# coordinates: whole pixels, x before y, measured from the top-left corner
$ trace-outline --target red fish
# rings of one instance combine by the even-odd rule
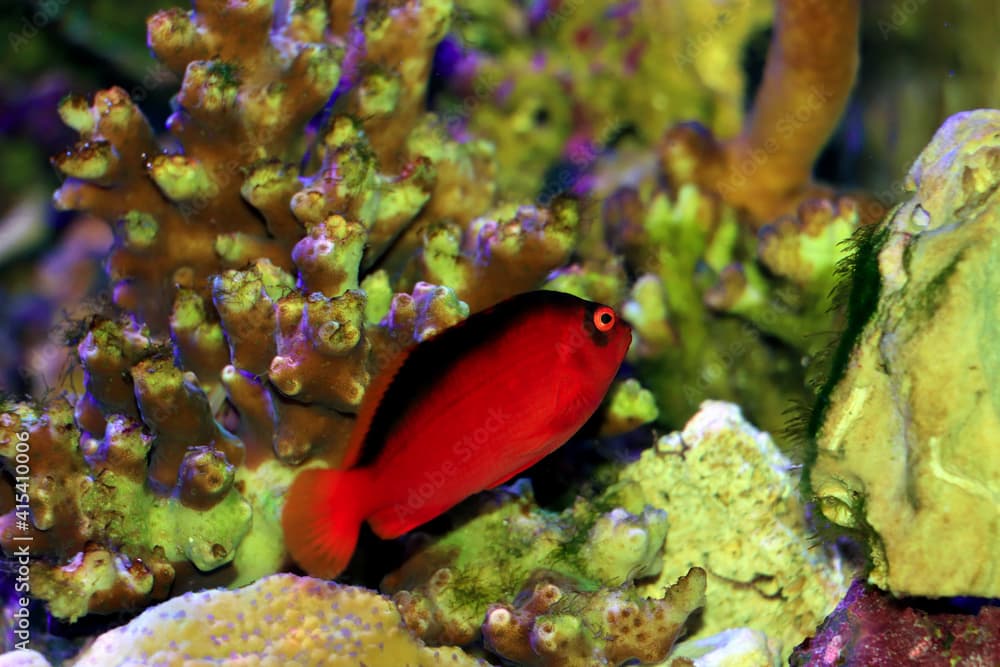
[[[347,565],[355,548],[361,524],[365,519],[380,538],[395,538],[439,515],[472,494],[507,481],[565,443],[597,409],[616,374],[631,342],[631,329],[611,308],[559,292],[537,291],[518,295],[483,311],[411,349],[368,387],[342,470],[307,470],[298,475],[288,492],[282,518],[285,541],[294,560],[311,575],[334,579]]]

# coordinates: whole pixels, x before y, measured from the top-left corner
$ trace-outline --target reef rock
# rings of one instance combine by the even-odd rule
[[[949,667],[953,665],[1000,665],[1000,607],[983,607],[977,614],[947,613],[931,613],[912,607],[869,585],[856,581],[838,608],[822,625],[815,636],[798,646],[790,661],[791,666],[830,667],[837,665],[864,665],[868,667],[893,667],[904,664]]]
[[[810,425],[811,449],[806,481],[827,520],[856,532],[867,541],[873,565],[869,581],[898,595],[941,596],[966,595],[1000,597],[1000,561],[996,557],[1000,536],[1000,410],[1000,315],[996,298],[1000,288],[1000,110],[981,110],[955,115],[945,123],[911,169],[908,180],[914,195],[860,242],[855,260],[848,329],[834,357],[834,369]]]

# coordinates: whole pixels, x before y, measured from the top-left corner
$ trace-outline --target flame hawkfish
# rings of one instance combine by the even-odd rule
[[[310,574],[333,579],[346,567],[355,548],[361,523],[366,520],[380,538],[394,538],[434,518],[472,494],[503,483],[535,463],[567,441],[598,408],[622,362],[631,340],[631,328],[609,307],[559,292],[537,291],[518,295],[476,314],[407,351],[371,384],[364,397],[342,470],[316,469],[300,472],[288,491],[282,518],[285,541],[294,560]]]

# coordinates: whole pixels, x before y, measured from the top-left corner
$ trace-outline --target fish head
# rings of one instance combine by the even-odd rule
[[[574,324],[565,331],[557,348],[558,355],[570,365],[585,371],[588,375],[607,378],[608,383],[615,376],[631,343],[632,329],[611,307],[599,303],[589,302],[582,302],[582,317],[574,318]]]

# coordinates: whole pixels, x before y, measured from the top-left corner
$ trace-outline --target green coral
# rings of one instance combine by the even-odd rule
[[[809,403],[813,399],[801,361],[821,354],[840,316],[831,297],[838,260],[846,253],[843,243],[859,225],[857,206],[851,199],[811,201],[801,206],[796,218],[783,218],[753,234],[739,223],[734,210],[690,184],[682,185],[674,196],[650,179],[616,190],[603,209],[604,225],[611,231],[610,248],[623,253],[628,272],[637,275],[622,306],[623,315],[633,324],[636,336],[632,352],[640,375],[657,399],[661,422],[674,427],[682,423],[706,396],[737,401],[758,424],[775,433],[783,431],[788,405]],[[759,391],[761,378],[767,378],[768,392]]]
[[[525,480],[515,485],[514,492],[500,495],[500,505],[475,518],[426,549],[382,582],[385,590],[399,593],[394,596],[407,622],[420,636],[436,642],[465,643],[477,638],[483,614],[491,601],[511,600],[540,569],[567,580],[582,590],[621,586],[637,577],[655,575],[661,566],[658,555],[666,535],[666,513],[651,507],[632,507],[632,512],[618,508],[603,510],[581,501],[559,515],[535,508],[530,486]],[[493,565],[489,568],[480,568],[485,561]]]
[[[707,401],[681,431],[664,436],[634,464],[623,468],[617,483],[643,499],[663,498],[661,505],[668,511],[669,532],[660,577],[638,589],[646,593],[654,592],[693,565],[705,568],[709,578],[705,608],[696,637],[705,637],[733,627],[745,627],[764,632],[785,655],[831,611],[846,590],[847,577],[837,556],[813,546],[792,462],[779,451],[770,437],[747,423],[737,406]]]

